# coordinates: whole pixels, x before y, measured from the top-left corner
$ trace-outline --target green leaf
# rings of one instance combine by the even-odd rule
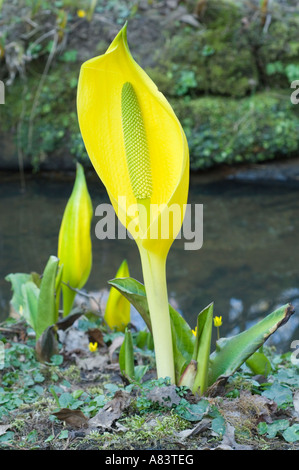
[[[29,281],[21,286],[21,291],[23,299],[23,307],[21,310],[22,315],[30,326],[36,331],[37,324],[38,308],[38,301],[40,290],[33,281]]]
[[[134,363],[134,358],[133,341],[131,331],[126,328],[125,333],[124,340],[121,346],[119,356],[119,363],[121,372],[125,374],[128,378],[133,379],[135,378]]]
[[[58,319],[58,313],[56,309],[55,292],[57,270],[59,261],[57,257],[53,256],[50,256],[44,271],[40,287],[40,292],[38,302],[38,315],[36,329],[36,335],[37,339],[48,327],[56,323]]]
[[[259,434],[262,435],[266,434],[268,429],[268,424],[265,422],[261,422],[259,423],[258,424],[257,429]]]
[[[201,400],[197,403],[193,404],[189,404],[186,400],[182,399],[180,405],[178,405],[176,409],[176,413],[183,418],[189,421],[200,421],[208,412],[210,408],[210,405],[208,401],[204,399]],[[186,406],[183,406],[184,402]]]
[[[138,365],[134,367],[134,373],[135,379],[137,382],[141,382],[140,381],[146,373],[148,371],[149,367],[148,365]]]
[[[274,381],[272,385],[269,388],[262,392],[262,395],[271,400],[275,401],[275,402],[278,406],[282,408],[292,404],[293,400],[292,390],[286,385],[278,383],[279,382]]]
[[[225,432],[226,428],[226,424],[225,419],[222,415],[219,414],[219,416],[213,419],[212,422],[211,426],[213,431],[219,435],[222,436]]]
[[[169,304],[169,310],[171,323],[173,342],[174,355],[176,379],[178,383],[183,371],[192,358],[194,347],[195,338],[189,325],[177,311]],[[149,330],[151,331],[151,323],[148,305],[144,285],[135,279],[129,277],[125,278],[114,279],[108,282],[117,289],[127,298],[140,314],[145,322]]]
[[[299,423],[296,423],[286,429],[282,434],[283,438],[288,442],[294,442],[299,441]]]
[[[258,375],[262,375],[265,377],[267,377],[271,370],[271,364],[269,360],[262,351],[262,350],[256,352],[247,359],[246,364],[251,370],[254,374]]]
[[[213,313],[213,303],[211,303],[198,315],[196,337],[193,356],[197,358],[198,368],[192,389],[192,393],[199,393],[203,394],[206,390],[208,381],[208,372],[210,352],[211,338],[212,333]]]
[[[267,438],[271,439],[272,438],[276,437],[276,435],[282,431],[285,431],[289,426],[289,421],[286,419],[281,419],[274,421],[274,422],[267,425]]]
[[[261,347],[264,343],[281,325],[285,324],[294,312],[294,309],[289,303],[277,309],[255,325],[249,329],[235,336],[228,338],[222,338],[216,342],[216,350],[210,355],[210,361],[208,379],[208,385],[210,386],[221,378],[226,378],[233,374],[251,355]]]
[[[22,285],[29,281],[33,281],[32,276],[31,274],[23,273],[11,273],[5,277],[5,281],[11,282],[12,286],[13,294],[11,301],[11,303],[16,312],[20,313],[21,314],[24,307],[24,301],[22,291]],[[21,310],[20,312],[20,308],[21,306]]]
[[[150,332],[151,330],[151,323],[148,305],[144,287],[143,284],[132,278],[129,277],[125,278],[116,278],[109,281],[108,283],[120,291],[130,302],[136,309],[140,314],[147,326]]]
[[[187,387],[191,390],[193,387],[197,371],[197,361],[196,361],[192,359],[185,369],[179,380],[178,385]]]

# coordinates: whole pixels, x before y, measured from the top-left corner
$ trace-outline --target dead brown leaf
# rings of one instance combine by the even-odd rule
[[[240,444],[235,441],[235,427],[228,423],[226,423],[226,428],[225,432],[223,436],[223,439],[219,446],[216,447],[215,450],[251,450],[254,448],[250,445],[244,445]]]
[[[117,348],[119,348],[122,344],[124,340],[124,336],[117,336],[112,342],[112,343],[109,348],[109,356],[110,362],[113,362],[113,355]]]
[[[116,420],[119,419],[123,411],[130,405],[131,399],[130,394],[119,389],[115,394],[112,400],[107,403],[94,417],[89,420],[89,427],[93,428],[100,427],[105,429],[109,429]]]
[[[88,419],[81,410],[74,410],[66,408],[62,408],[57,412],[51,413],[54,415],[60,420],[65,422],[65,423],[73,428],[78,428],[87,427],[88,423]]]
[[[36,343],[36,351],[37,357],[40,362],[50,362],[53,355],[58,354],[59,351],[56,330],[54,324],[45,330],[39,338]]]
[[[97,352],[92,354],[90,357],[83,358],[75,357],[77,366],[82,370],[86,371],[90,371],[94,369],[96,369],[99,371],[104,370],[108,362],[108,360],[107,356],[103,355],[101,355]]]
[[[6,433],[6,431],[10,428],[10,424],[6,425],[0,425],[0,436]]]
[[[98,347],[104,347],[105,345],[103,338],[103,334],[101,330],[97,328],[93,328],[88,330],[89,341],[93,343],[95,343],[95,341],[98,345]]]
[[[167,386],[161,387],[159,386],[155,387],[146,394],[147,398],[154,402],[158,402],[161,406],[165,406],[170,408],[174,405],[178,405],[181,399],[176,392],[176,385],[169,385],[171,386]]]

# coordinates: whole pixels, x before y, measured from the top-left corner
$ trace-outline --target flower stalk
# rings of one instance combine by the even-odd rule
[[[173,350],[172,338],[167,289],[166,276],[166,259],[148,251],[140,247],[139,250],[141,259],[144,282],[150,313],[156,361],[157,373],[157,377],[169,377],[173,384],[175,381],[175,374]]]

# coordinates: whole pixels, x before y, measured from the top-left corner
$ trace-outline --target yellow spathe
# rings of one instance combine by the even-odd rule
[[[92,263],[92,249],[90,233],[91,222],[93,213],[92,205],[85,178],[83,166],[77,163],[75,184],[71,195],[67,203],[63,216],[60,228],[58,242],[58,251],[59,265],[62,266],[62,281],[63,305],[64,317],[68,314],[72,307],[74,299],[76,293],[70,289],[67,285],[76,289],[81,289],[85,284],[90,274]]]
[[[104,319],[110,328],[119,331],[125,331],[126,326],[130,323],[130,303],[115,287],[111,287],[107,301],[105,310]],[[115,278],[124,278],[129,277],[129,270],[128,265],[125,259],[120,266],[116,274]]]
[[[88,154],[95,169],[106,188],[113,206],[122,223],[127,227],[134,218],[134,214],[129,214],[127,208],[138,202],[133,191],[128,167],[124,136],[122,105],[122,91],[125,84],[130,82],[136,94],[142,115],[148,146],[152,183],[151,204],[159,206],[177,204],[181,207],[181,216],[174,219],[171,238],[158,241],[145,236],[142,244],[148,249],[168,251],[182,224],[184,213],[184,206],[187,202],[189,179],[189,158],[187,141],[182,128],[171,106],[148,76],[132,58],[127,43],[125,26],[115,38],[105,54],[87,61],[82,65],[78,85],[77,106],[80,129]],[[158,212],[155,218],[150,221],[154,224],[159,224],[161,216]],[[124,198],[125,206],[120,198]],[[139,244],[138,238],[134,237]]]

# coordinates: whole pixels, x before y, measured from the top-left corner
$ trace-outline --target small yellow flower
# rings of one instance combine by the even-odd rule
[[[197,331],[197,327],[196,325],[195,329],[192,330],[193,335],[196,336]]]
[[[222,324],[222,316],[215,316],[214,319],[214,326],[216,327],[220,327]]]
[[[89,344],[89,348],[90,352],[94,352],[96,351],[98,347],[98,343],[96,342],[92,343],[91,341]]]
[[[77,12],[77,16],[80,18],[84,18],[86,15],[86,14],[85,10],[81,9],[80,8]]]

